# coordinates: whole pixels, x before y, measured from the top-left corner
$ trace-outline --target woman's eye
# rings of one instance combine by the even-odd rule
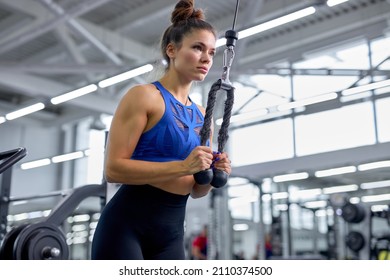
[[[194,46],[193,48],[197,50],[200,50],[201,52],[202,48],[201,46]]]

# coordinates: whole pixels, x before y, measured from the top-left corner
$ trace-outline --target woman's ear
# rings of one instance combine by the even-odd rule
[[[175,44],[169,43],[166,48],[166,52],[167,56],[171,59],[174,59],[176,54],[176,47],[173,45]]]

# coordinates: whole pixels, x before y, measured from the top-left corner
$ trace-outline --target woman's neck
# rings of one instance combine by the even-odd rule
[[[193,82],[185,82],[181,80],[175,75],[173,75],[168,72],[159,80],[162,85],[172,94],[180,101],[184,104],[185,104],[188,99],[189,94],[192,83]]]

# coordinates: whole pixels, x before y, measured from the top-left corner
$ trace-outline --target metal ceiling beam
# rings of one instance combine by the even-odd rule
[[[63,26],[56,29],[56,35],[59,39],[65,46],[71,56],[73,57],[74,61],[78,63],[83,65],[87,64],[87,61],[83,55],[75,42],[71,37],[69,34],[67,29]]]
[[[61,27],[56,29],[56,35],[59,39],[64,44],[68,51],[71,56],[77,64],[77,66],[84,65],[86,65],[88,62],[85,58],[76,44],[69,34],[67,29],[63,26]],[[94,82],[95,77],[91,74],[94,72],[86,72],[82,74],[84,74],[86,78],[89,82]],[[73,70],[72,72],[68,72],[74,74]],[[79,67],[74,67],[77,68]]]
[[[132,29],[140,28],[144,28],[152,19],[161,17],[166,15],[167,20],[173,8],[174,3],[170,0],[160,0],[158,1],[153,1],[149,3],[145,4],[140,7],[112,20],[108,25],[113,24],[113,22],[118,23],[115,25],[120,26],[115,32],[123,34],[126,33],[130,33]]]
[[[30,23],[31,19],[23,16],[19,14],[14,14],[1,20],[2,27],[3,26],[7,26],[7,28],[0,29],[0,38],[5,38],[9,36],[11,36],[19,30]]]
[[[7,10],[9,9],[19,17],[24,18],[19,23],[12,26],[4,25],[6,28],[0,32],[1,35],[7,35],[0,37],[0,45],[7,42],[7,41],[16,39],[25,34],[39,28],[44,24],[48,22],[49,19],[53,21],[54,17],[47,17],[47,13],[43,13],[44,9],[37,1],[23,0],[1,0],[0,2],[2,6],[1,7],[5,6]]]
[[[125,37],[117,32],[112,32],[112,31],[93,24],[88,22],[84,20],[78,20],[82,25],[99,39],[105,42],[115,53],[119,53],[123,56],[135,61],[137,63],[142,63],[142,62],[155,60],[159,55],[159,53],[155,51],[155,49]]]
[[[55,3],[51,0],[40,0],[46,7],[57,15],[61,17],[68,17],[68,20],[66,20],[66,24],[73,30],[77,33],[81,35],[90,43],[103,54],[112,62],[117,65],[122,65],[122,60],[113,52],[99,40],[90,32],[83,27],[83,26],[78,23],[78,21],[71,17],[69,17],[67,12],[60,6]]]
[[[114,52],[139,63],[142,58],[152,58],[156,56],[156,53],[147,46],[125,37],[120,34],[96,25],[79,18],[78,21],[83,27],[91,33],[99,40],[103,42]],[[1,0],[7,5],[14,9],[18,9],[25,13],[35,17],[35,21],[31,23],[21,30],[17,30],[12,38],[0,38],[0,48],[3,43],[7,43],[10,40],[16,39],[24,34],[34,32],[42,26],[48,24],[47,17],[47,11],[39,4],[35,1],[25,0]],[[24,10],[21,8],[28,8],[28,9]]]
[[[80,16],[98,7],[113,0],[89,0],[78,5],[70,9],[67,13],[43,23],[39,27],[35,27],[34,30],[28,30],[22,34],[19,34],[8,40],[0,45],[0,54],[6,52],[24,44],[52,30],[59,25],[72,18]]]

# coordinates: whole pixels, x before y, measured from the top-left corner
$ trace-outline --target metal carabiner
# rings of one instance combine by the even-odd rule
[[[232,65],[234,58],[235,55],[234,48],[233,46],[229,46],[224,50],[223,57],[223,66],[222,79],[221,77],[222,82],[221,87],[226,90],[228,90],[232,87],[232,83],[231,83],[229,78],[230,76],[230,69]]]

